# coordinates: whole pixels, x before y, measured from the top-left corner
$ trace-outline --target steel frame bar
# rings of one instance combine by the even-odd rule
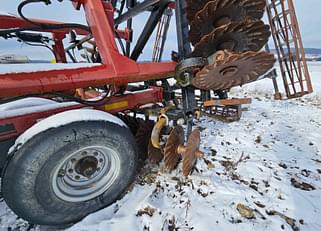
[[[152,60],[155,62],[160,62],[162,61],[163,53],[165,47],[165,43],[167,39],[167,36],[170,24],[171,18],[173,14],[172,9],[168,8],[167,8],[164,13],[164,14],[158,24],[157,28],[157,32],[153,50]]]
[[[179,57],[181,60],[187,58],[188,58],[192,51],[191,46],[189,41],[188,32],[189,31],[188,24],[185,11],[186,7],[186,1],[184,0],[177,0],[176,3],[175,13],[176,17],[176,23],[177,37],[178,45]],[[184,108],[185,113],[189,113],[193,111],[196,105],[195,95],[194,88],[190,87],[187,87],[182,89],[182,93]]]
[[[107,85],[113,85],[120,86],[132,82],[139,82],[149,80],[159,79],[172,77],[175,73],[176,63],[171,62],[167,63],[158,63],[156,66],[155,63],[145,63],[137,65],[137,72],[127,73],[119,73],[116,75],[113,71],[111,66],[102,65],[82,68],[45,71],[26,73],[20,73],[4,74],[0,75],[0,98],[34,94],[42,94],[46,93],[72,90],[70,89],[84,88],[91,86],[95,87]]]
[[[162,0],[146,0],[139,4],[138,4],[134,7],[130,9],[125,13],[120,16],[116,19],[115,20],[115,24],[116,26],[132,18],[145,11],[150,7],[160,2]]]
[[[129,39],[130,40],[126,41],[126,56],[129,57],[130,55],[131,49],[131,45],[133,33],[132,28],[132,23],[133,19],[131,18],[127,20],[127,28],[130,34]],[[137,3],[137,1],[135,0],[126,0],[127,9],[129,10],[130,9],[134,7]]]
[[[53,36],[54,42],[53,49],[55,54],[55,58],[57,63],[67,63],[66,53],[64,48],[63,41],[63,39],[67,36],[63,33],[59,34],[58,33],[54,33]]]
[[[131,55],[131,59],[136,61],[138,59],[151,36],[162,16],[168,5],[169,1],[167,0],[163,0],[157,8],[153,10],[145,26],[143,31],[140,36],[134,49]]]
[[[188,23],[185,8],[186,10],[186,0],[176,0],[176,9],[175,7],[176,23],[177,36],[179,56],[180,60],[184,59],[189,57],[192,51],[191,45],[190,45],[188,33],[189,29],[189,25]],[[187,140],[192,131],[193,121],[193,117],[192,117],[196,104],[195,95],[195,91],[192,86],[182,88],[182,92],[183,104],[184,111],[187,117],[187,127],[186,140]]]

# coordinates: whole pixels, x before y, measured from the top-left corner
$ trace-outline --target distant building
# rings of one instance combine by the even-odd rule
[[[0,55],[0,64],[17,64],[30,63],[30,61],[28,57],[27,56],[23,56],[17,55],[10,54],[6,55]]]

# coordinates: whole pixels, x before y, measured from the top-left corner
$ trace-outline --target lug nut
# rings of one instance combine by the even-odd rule
[[[60,169],[58,173],[58,177],[64,177],[65,175],[65,170],[64,169]]]

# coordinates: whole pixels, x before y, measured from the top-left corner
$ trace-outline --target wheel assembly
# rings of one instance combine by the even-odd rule
[[[262,18],[264,12],[265,2],[261,0],[251,1],[251,4],[248,4],[248,1],[241,1],[241,2],[221,0],[211,1],[206,4],[202,10],[198,11],[190,25],[190,29],[189,36],[191,42],[194,46],[204,36],[208,34],[218,27],[226,25],[232,22],[238,22],[250,20],[257,20]]]
[[[209,34],[205,36],[194,46],[193,56],[208,57],[220,50],[225,50],[237,52],[254,51],[259,51],[268,41],[270,34],[269,26],[264,24],[261,20],[253,21],[233,22],[221,27],[215,29]]]
[[[76,122],[39,133],[20,147],[7,163],[2,180],[2,190],[4,199],[10,208],[20,217],[34,224],[49,225],[60,225],[75,222],[87,215],[112,203],[119,198],[133,181],[136,173],[137,157],[135,140],[127,128],[110,122],[95,121],[87,122]]]
[[[256,80],[262,75],[273,67],[275,60],[274,55],[269,53],[263,52],[253,52],[251,51],[239,54],[225,51],[218,51],[214,56],[212,62],[197,73],[195,78],[193,78],[192,83],[197,88],[205,90],[217,90],[219,89],[224,90],[229,89],[233,87],[243,85],[252,82]]]

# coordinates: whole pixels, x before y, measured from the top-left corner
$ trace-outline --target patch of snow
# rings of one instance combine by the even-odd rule
[[[1,112],[6,111],[13,110],[30,107],[37,106],[45,105],[50,104],[56,104],[57,102],[48,99],[36,97],[27,97],[29,98],[25,98],[11,102],[3,104],[0,105],[0,119],[1,117]]]
[[[32,64],[27,63],[29,64],[0,64],[0,75],[3,75],[13,73],[29,73],[41,71],[50,71],[54,70],[71,69],[81,68],[90,67],[101,66],[101,64],[93,63],[84,63],[56,64]]]
[[[35,105],[27,107],[22,107],[12,108],[12,105],[7,105],[7,106],[9,110],[3,110],[3,112],[0,108],[0,119],[3,119],[10,118],[27,114],[41,112],[56,109],[74,106],[77,105],[79,105],[79,103],[71,102],[61,103],[57,103],[53,102],[55,103],[49,103],[37,105]],[[22,105],[18,104],[16,105],[20,106]]]
[[[116,117],[110,114],[105,112],[92,109],[77,109],[73,110],[67,111],[54,115],[42,120],[30,128],[17,138],[14,145],[10,148],[9,153],[19,149],[21,146],[33,137],[38,134],[51,128],[55,128],[75,122],[86,121],[106,121],[117,124],[124,127],[128,127],[123,121]]]
[[[4,11],[0,10],[0,15],[9,16],[13,15],[9,13]]]

